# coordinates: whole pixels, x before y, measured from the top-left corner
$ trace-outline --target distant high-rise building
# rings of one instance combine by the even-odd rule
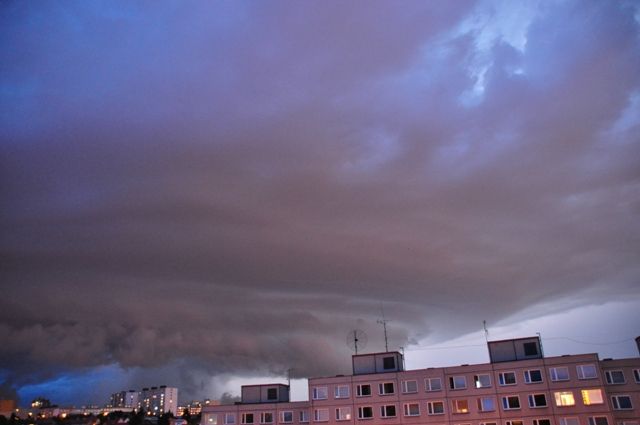
[[[110,404],[113,408],[134,409],[144,409],[145,412],[152,415],[157,415],[170,412],[174,414],[178,414],[178,389],[174,387],[168,387],[163,385],[158,387],[144,388],[140,391],[131,390],[118,392],[111,395]]]

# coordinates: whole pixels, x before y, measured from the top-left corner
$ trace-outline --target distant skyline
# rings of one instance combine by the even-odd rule
[[[250,380],[298,378],[348,373],[351,352],[345,341],[349,330],[361,329],[369,334],[368,352],[385,348],[378,319],[387,318],[390,350],[404,347],[411,368],[484,361],[482,323],[485,319],[492,339],[541,334],[548,354],[599,352],[605,357],[637,356],[633,339],[640,334],[640,32],[640,5],[633,1],[485,1],[425,2],[302,2],[3,2],[0,8],[0,290],[0,397],[20,397],[21,405],[40,395],[62,404],[104,403],[113,391],[164,384],[180,388],[180,401],[217,397]]]

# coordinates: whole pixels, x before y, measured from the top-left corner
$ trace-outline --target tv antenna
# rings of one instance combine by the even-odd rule
[[[387,325],[388,320],[386,320],[384,313],[383,305],[381,302],[381,307],[382,319],[378,319],[376,323],[381,324],[383,325],[385,344],[385,352],[388,352],[388,346]]]
[[[361,350],[365,348],[368,340],[366,333],[363,330],[355,329],[348,332],[346,341],[348,346],[355,352],[357,356],[359,348]]]

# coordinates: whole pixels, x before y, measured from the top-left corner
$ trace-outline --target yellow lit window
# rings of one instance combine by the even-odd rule
[[[555,392],[554,394],[557,406],[573,406],[575,405],[575,401],[573,393],[570,391],[564,391],[562,392]]]
[[[591,389],[589,390],[582,390],[581,392],[583,403],[584,405],[603,404],[603,398],[602,393],[600,389]]]

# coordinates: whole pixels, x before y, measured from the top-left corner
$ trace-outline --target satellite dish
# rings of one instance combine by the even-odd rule
[[[363,330],[355,329],[348,332],[346,340],[347,344],[354,352],[357,356],[359,350],[365,349],[368,339],[366,334]]]

